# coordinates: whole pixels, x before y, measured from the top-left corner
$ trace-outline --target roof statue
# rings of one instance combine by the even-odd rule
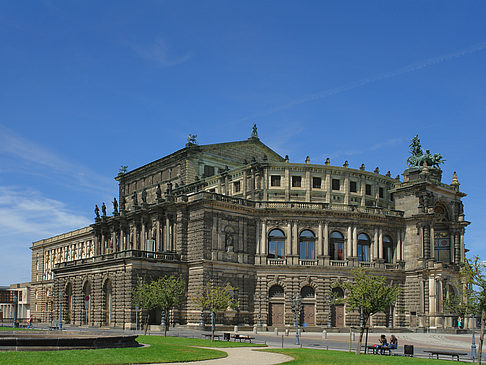
[[[256,123],[254,123],[252,128],[251,137],[252,138],[258,138],[258,135]]]
[[[121,167],[119,169],[119,174],[123,174],[127,172],[128,166],[126,165],[121,165]]]
[[[187,138],[187,143],[190,144],[197,144],[196,137],[197,139],[197,135],[191,134],[189,134]]]
[[[410,167],[423,166],[425,163],[427,167],[434,168],[439,168],[439,165],[445,162],[441,154],[431,154],[430,150],[426,150],[424,155],[418,134],[412,140],[410,144],[410,150],[411,156],[408,157],[407,161],[407,165]]]

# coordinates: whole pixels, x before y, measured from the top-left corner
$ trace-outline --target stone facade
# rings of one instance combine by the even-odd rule
[[[172,322],[195,326],[210,318],[197,307],[195,300],[204,284],[221,285],[229,283],[238,289],[239,310],[218,316],[217,323],[284,327],[292,325],[291,299],[298,292],[303,298],[302,322],[311,328],[343,327],[359,325],[360,315],[333,301],[332,297],[345,295],[334,283],[352,279],[352,268],[367,267],[375,274],[383,275],[403,288],[395,306],[371,319],[371,326],[384,327],[451,328],[456,318],[443,307],[443,297],[457,291],[459,270],[464,262],[464,230],[469,223],[464,220],[461,192],[455,175],[450,186],[441,182],[441,171],[436,168],[410,168],[404,171],[403,180],[364,169],[331,166],[328,159],[324,164],[290,163],[253,136],[244,141],[201,146],[191,143],[177,152],[129,172],[122,172],[115,178],[119,183],[119,210],[116,202],[112,216],[102,212],[91,226],[33,243],[32,250],[32,314],[39,320],[48,322],[62,313],[64,321],[77,325],[108,326],[134,329],[137,313],[131,302],[131,292],[140,278],[147,280],[167,274],[182,274],[187,282],[187,296],[181,308],[171,314]],[[154,323],[160,322],[160,314],[155,314]]]

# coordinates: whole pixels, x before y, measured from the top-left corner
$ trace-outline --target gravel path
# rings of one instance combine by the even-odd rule
[[[259,352],[252,351],[258,349],[268,349],[268,347],[264,348],[260,347],[250,348],[252,347],[238,347],[236,348],[210,348],[216,350],[225,352],[229,355],[224,358],[208,360],[188,362],[178,363],[177,364],[211,365],[221,365],[225,364],[238,365],[267,365],[280,364],[294,359],[292,357],[285,355],[276,353],[257,351]],[[174,363],[162,363],[156,365],[174,365]]]

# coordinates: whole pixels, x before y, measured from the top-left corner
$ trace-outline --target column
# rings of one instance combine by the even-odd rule
[[[460,264],[461,260],[461,252],[460,239],[460,235],[458,231],[457,230],[453,232],[453,236],[454,250],[451,252],[454,252],[454,261],[452,261],[456,264]]]
[[[267,235],[266,220],[262,220],[261,225],[262,229],[261,230],[261,235],[260,246],[261,244],[260,253],[261,253],[266,256],[267,252],[267,243],[266,245]]]
[[[329,225],[327,221],[326,221],[324,225],[324,235],[323,233],[324,239],[324,249],[323,253],[325,256],[329,256]]]
[[[289,169],[287,166],[285,169],[284,176],[284,180],[285,196],[285,200],[288,201],[290,200],[290,188],[291,186]]]
[[[377,227],[375,227],[374,233],[373,244],[372,242],[373,248],[373,259],[375,259],[375,260],[379,258],[379,253],[378,255],[379,250],[378,233],[379,232]]]
[[[352,227],[350,226],[348,226],[346,241],[347,253],[347,258],[349,258],[353,256],[352,247]]]
[[[161,241],[160,222],[160,218],[158,217],[155,223],[156,233],[156,238],[155,236],[156,242],[156,250],[157,252],[161,252],[162,251],[161,246]]]
[[[297,222],[295,221],[294,220],[293,225],[292,250],[292,255],[297,255],[297,257],[299,253],[299,249],[298,231]]]
[[[143,251],[147,251],[146,242],[146,229],[145,224],[142,219],[141,227],[140,240],[140,249]]]
[[[307,169],[305,173],[305,181],[303,185],[305,187],[306,191],[306,201],[311,201],[311,198],[312,182],[310,170]]]
[[[344,204],[347,205],[349,204],[349,197],[350,193],[349,192],[349,174],[346,174],[344,178],[344,189],[345,195],[344,200]],[[356,253],[355,254],[356,256]]]
[[[326,203],[330,203],[331,201],[331,176],[330,171],[327,171],[326,174],[325,186],[326,190],[326,197],[325,201]]]
[[[378,254],[379,259],[383,259],[383,232],[382,228],[379,228],[379,235],[378,244],[379,242],[378,249]]]
[[[355,225],[353,228],[353,256],[356,257],[358,253],[357,244],[357,228]]]
[[[170,220],[168,215],[166,215],[165,220],[165,226],[164,249],[165,251],[169,251],[171,250],[170,239]]]
[[[401,230],[398,230],[397,235],[396,256],[395,254],[396,260],[397,261],[401,261],[402,259],[402,234]]]
[[[434,248],[435,242],[435,231],[433,226],[431,226],[430,231],[430,253],[431,251],[430,257],[434,259],[435,257],[435,246]]]
[[[245,170],[243,172],[242,191],[243,197],[244,198],[246,199],[247,189],[247,171]]]
[[[317,255],[318,257],[323,255],[323,250],[322,243],[323,245],[322,232],[322,222],[319,222],[318,228],[317,243]]]
[[[464,237],[464,229],[462,229],[460,233],[460,263],[464,263],[465,259],[465,254]]]
[[[287,232],[286,236],[285,247],[285,255],[286,257],[290,255],[291,255],[292,237],[292,226],[291,222],[288,222]]]
[[[264,201],[268,200],[268,187],[269,183],[268,168],[264,168],[263,173],[263,182],[262,186],[263,190],[263,199]]]
[[[427,225],[423,227],[423,241],[424,253],[424,257],[425,259],[429,259],[430,257],[430,226]]]

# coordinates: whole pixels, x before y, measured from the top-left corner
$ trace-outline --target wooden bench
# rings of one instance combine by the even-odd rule
[[[235,334],[230,337],[234,338],[234,341],[239,340],[241,343],[242,339],[244,341],[248,341],[250,344],[252,340],[256,338],[247,335],[243,335]]]
[[[222,336],[221,334],[214,334],[214,337],[213,337],[214,339],[219,341]],[[213,336],[210,332],[210,334],[204,334],[202,335],[209,339],[211,339],[212,335]]]
[[[368,350],[372,350],[372,353],[377,354],[379,350],[381,353],[381,349],[379,346],[369,345],[367,347]],[[384,353],[388,352],[388,355],[392,356],[391,355],[393,350],[395,350],[399,347],[393,347],[387,346],[389,347],[384,347],[383,350]]]
[[[426,350],[423,352],[429,353],[429,357],[432,357],[432,359],[435,354],[437,360],[438,358],[439,360],[439,355],[450,356],[452,356],[451,357],[453,361],[454,357],[459,361],[459,356],[463,356],[468,354],[467,353],[461,352],[450,351],[434,350]]]

